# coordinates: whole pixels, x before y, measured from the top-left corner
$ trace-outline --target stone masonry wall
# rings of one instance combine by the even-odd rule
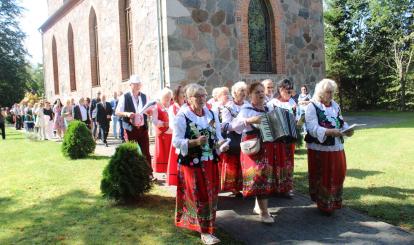
[[[43,34],[43,47],[45,74],[46,92],[47,98],[51,100],[58,98],[64,99],[68,98],[93,97],[99,91],[106,94],[109,99],[115,91],[127,91],[129,87],[127,82],[123,82],[121,73],[120,36],[118,1],[112,0],[84,0]],[[160,90],[160,78],[158,45],[157,16],[155,1],[146,0],[144,1],[131,1],[132,17],[133,41],[134,73],[139,74],[145,82],[143,92],[149,94],[153,91]],[[100,74],[100,86],[92,87],[91,80],[90,46],[89,41],[89,13],[93,6],[97,17],[98,27]],[[77,90],[73,92],[70,91],[68,44],[67,34],[69,22],[72,24],[74,37],[75,69]],[[52,39],[54,35],[56,40],[59,72],[59,81],[60,93],[55,96],[54,87],[52,56]]]
[[[277,74],[250,74],[248,62],[248,28],[247,24],[249,0],[167,0],[166,29],[164,34],[167,38],[168,44],[167,76],[167,81],[173,87],[179,84],[185,84],[191,82],[198,82],[206,87],[209,91],[214,87],[226,85],[230,86],[238,80],[250,81],[271,78],[275,81],[284,78],[289,78],[295,82],[297,86],[307,84],[313,87],[315,83],[325,76],[322,0],[269,0],[269,5],[273,11],[276,39],[275,47],[277,54]]]

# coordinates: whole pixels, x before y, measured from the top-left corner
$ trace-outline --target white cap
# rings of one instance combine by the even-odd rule
[[[132,84],[138,84],[142,83],[142,81],[138,75],[134,74],[130,76],[129,83]]]

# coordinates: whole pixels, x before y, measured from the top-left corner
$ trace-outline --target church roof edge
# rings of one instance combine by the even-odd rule
[[[47,19],[38,29],[42,34],[44,33],[60,20],[63,17],[74,7],[79,3],[83,1],[84,0],[68,0]]]

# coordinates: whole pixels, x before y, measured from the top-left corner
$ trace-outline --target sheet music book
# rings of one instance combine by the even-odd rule
[[[155,101],[149,101],[139,112],[139,114],[143,114],[147,112],[148,110],[152,109],[152,107],[156,105],[157,102]]]
[[[343,134],[347,133],[352,130],[356,130],[361,128],[367,125],[368,124],[351,124],[353,125],[349,126],[349,128],[342,130],[341,131],[342,135]]]

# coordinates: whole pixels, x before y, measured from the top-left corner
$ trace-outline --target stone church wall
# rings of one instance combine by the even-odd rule
[[[271,78],[276,81],[286,77],[292,79],[297,85],[304,84],[312,85],[325,76],[324,65],[324,46],[322,0],[269,0],[275,16],[275,26],[281,32],[275,34],[279,44],[278,55],[280,55],[277,74],[252,74],[244,71],[243,66],[249,58],[243,51],[243,45],[248,47],[248,28],[246,23],[248,15],[249,0],[167,0],[167,17],[165,35],[168,41],[168,61],[169,69],[167,73],[172,87],[190,82],[198,82],[206,86],[209,90],[214,87],[225,85],[229,86],[240,79],[250,81]]]

